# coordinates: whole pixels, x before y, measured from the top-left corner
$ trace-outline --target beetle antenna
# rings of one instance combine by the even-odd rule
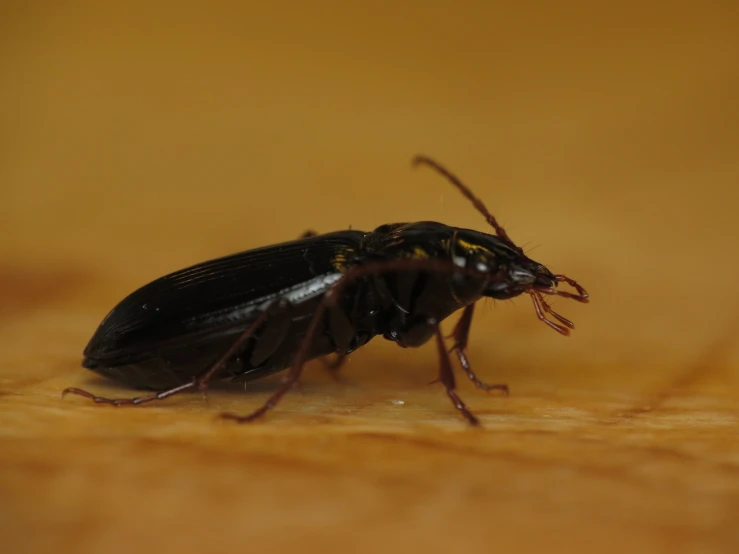
[[[412,162],[412,166],[426,165],[434,169],[448,179],[467,199],[471,201],[476,209],[484,216],[486,220],[494,229],[497,235],[519,251],[522,250],[510,238],[502,226],[498,223],[496,219],[488,210],[484,204],[467,186],[463,184],[459,178],[431,158],[421,155],[417,155]]]

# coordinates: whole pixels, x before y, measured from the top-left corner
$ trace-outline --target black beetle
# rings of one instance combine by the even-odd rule
[[[384,224],[371,232],[348,230],[318,235],[309,231],[300,239],[211,260],[161,277],[130,294],[105,317],[84,351],[82,366],[132,387],[157,391],[150,395],[127,399],[102,398],[75,387],[62,392],[86,396],[96,402],[115,405],[139,404],[171,396],[189,389],[205,390],[212,379],[228,378],[251,380],[290,368],[281,385],[259,409],[246,416],[222,415],[240,422],[255,420],[273,407],[298,380],[306,361],[332,354],[339,355],[330,367],[335,372],[347,355],[379,335],[404,347],[419,347],[435,336],[439,357],[439,378],[454,404],[472,425],[479,422],[456,394],[451,361],[438,324],[460,308],[464,310],[453,332],[453,350],[469,378],[481,389],[508,392],[506,384],[485,385],[474,373],[465,354],[475,303],[482,298],[507,299],[526,293],[531,296],[539,319],[566,336],[574,324],[553,311],[541,295],[557,295],[587,303],[589,296],[582,286],[564,275],[556,275],[524,254],[476,196],[459,179],[431,159],[419,155],[413,163],[430,166],[448,178],[474,205],[495,231],[496,235],[430,222]],[[556,288],[563,281],[576,290],[575,294]]]

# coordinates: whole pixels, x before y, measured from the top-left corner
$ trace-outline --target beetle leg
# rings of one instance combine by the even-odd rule
[[[97,396],[85,390],[73,387],[62,390],[62,398],[67,394],[74,394],[88,398],[97,403],[116,406],[129,405],[138,405],[157,400],[162,400],[189,389],[196,388],[204,392],[207,388],[208,384],[217,373],[229,360],[235,356],[243,345],[266,320],[273,310],[282,305],[279,301],[272,304],[260,314],[258,318],[236,339],[225,353],[199,376],[186,383],[167,390],[158,392],[145,396],[130,398],[119,398],[115,399]]]
[[[457,323],[451,336],[455,341],[453,346],[450,351],[455,352],[463,369],[471,381],[478,387],[488,392],[495,390],[501,391],[507,397],[509,393],[509,387],[505,384],[488,384],[480,380],[472,369],[466,353],[471,325],[475,304],[473,303],[466,307]]]
[[[472,425],[479,425],[479,421],[468,409],[456,393],[455,389],[456,385],[452,369],[451,361],[445,345],[443,336],[438,322],[433,322],[436,337],[439,357],[439,379],[445,387],[448,395],[454,405]]]
[[[307,357],[311,342],[316,335],[319,323],[324,319],[322,317],[324,312],[320,308],[326,304],[321,303],[318,309],[312,318],[294,362],[278,388],[268,399],[263,405],[249,415],[241,416],[230,413],[222,413],[220,417],[242,423],[246,423],[254,421],[262,417],[266,412],[275,407],[285,394],[298,383]]]
[[[324,321],[324,315],[331,306],[331,301],[336,288],[330,290],[319,305],[311,320],[293,363],[277,390],[271,395],[263,405],[249,415],[241,416],[230,413],[223,413],[220,417],[242,423],[252,422],[265,415],[267,411],[275,407],[285,394],[298,383],[309,354],[311,343],[317,335],[320,326]],[[339,282],[353,278],[345,275]]]
[[[73,387],[62,390],[62,398],[67,394],[75,394],[92,400],[96,403],[103,404],[109,404],[114,406],[131,405],[138,405],[150,402],[156,400],[161,400],[189,389],[196,387],[198,383],[197,378],[189,382],[170,389],[145,396],[130,398],[116,398],[116,399],[97,396],[85,390]]]
[[[308,229],[310,230],[306,230],[303,234],[301,234],[299,238],[301,239],[314,237],[318,235],[317,231],[312,230]]]

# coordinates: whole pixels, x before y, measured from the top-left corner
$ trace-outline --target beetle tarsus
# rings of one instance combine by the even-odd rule
[[[118,407],[126,405],[139,405],[157,400],[162,400],[183,391],[197,386],[197,378],[189,382],[167,390],[144,396],[129,398],[110,398],[98,396],[83,389],[72,387],[65,389],[62,393],[62,398],[67,394],[73,394],[87,398],[98,404],[103,404],[112,405]]]

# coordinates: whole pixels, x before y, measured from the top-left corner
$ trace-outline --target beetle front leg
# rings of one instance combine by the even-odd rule
[[[466,353],[471,325],[475,304],[471,304],[466,307],[457,323],[451,336],[455,341],[453,346],[450,351],[454,351],[458,358],[463,369],[471,381],[478,387],[489,392],[495,390],[501,391],[506,397],[509,393],[509,387],[505,384],[488,384],[480,380],[472,369]]]
[[[447,394],[455,406],[469,422],[470,424],[475,426],[479,425],[479,421],[466,406],[456,393],[455,389],[456,387],[455,379],[453,374],[451,362],[439,324],[435,322],[430,322],[434,327],[434,331],[436,338],[439,357],[439,381],[445,386]]]

